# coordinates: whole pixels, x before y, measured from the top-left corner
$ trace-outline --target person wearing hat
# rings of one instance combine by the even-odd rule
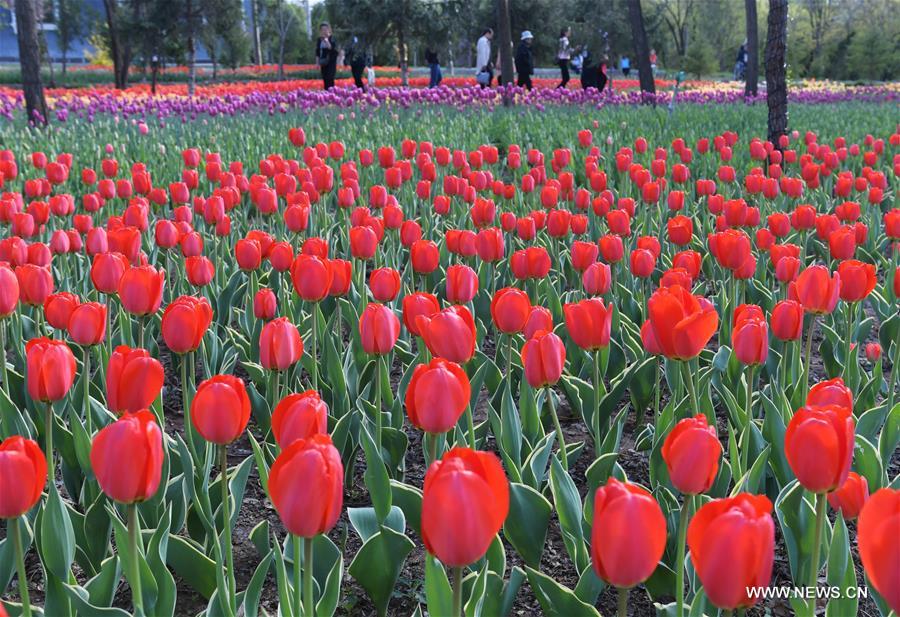
[[[520,41],[515,56],[515,66],[518,77],[517,81],[517,85],[525,88],[530,91],[532,88],[532,82],[531,77],[534,72],[533,55],[531,46],[534,38],[530,31],[526,30],[521,33]]]

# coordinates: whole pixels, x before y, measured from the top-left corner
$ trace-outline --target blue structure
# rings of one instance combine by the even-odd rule
[[[0,62],[18,62],[18,46],[13,0],[0,0]],[[46,40],[49,52],[54,62],[60,62],[62,58],[62,52],[59,47],[57,36],[55,18],[52,10],[48,10],[43,23],[43,33]],[[86,54],[94,51],[88,40],[89,36],[73,41],[66,53],[67,62],[71,64],[81,64],[87,62]],[[105,21],[105,12],[102,0],[83,0],[88,20]],[[208,61],[208,55],[198,40],[197,47],[196,61],[202,63]],[[249,31],[250,0],[242,0],[245,18],[245,25]]]
[[[18,45],[14,11],[11,2],[4,0],[0,0],[0,62],[18,62]],[[62,60],[62,53],[58,46],[55,18],[51,10],[44,16],[43,33],[51,56],[56,63]],[[68,63],[77,64],[86,62],[85,52],[92,52],[93,48],[85,38],[73,42],[66,54]],[[83,0],[90,18],[103,19],[105,15],[102,0]]]

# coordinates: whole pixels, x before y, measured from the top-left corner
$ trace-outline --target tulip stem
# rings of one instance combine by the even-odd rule
[[[296,535],[292,535],[293,549],[293,557],[294,565],[293,575],[294,597],[294,608],[293,612],[296,617],[302,615],[305,607],[302,586],[304,582],[302,578],[301,561],[301,545],[305,553],[305,546],[306,540]]]
[[[661,373],[659,360],[657,359],[655,363],[655,367],[654,404],[654,427],[657,427],[660,413],[660,387]]]
[[[375,362],[376,362],[375,371],[375,410],[376,432],[375,439],[378,456],[382,457],[381,445],[382,445],[383,420],[382,415],[382,377],[381,373],[382,361],[382,355],[376,355]]]
[[[684,564],[686,547],[685,546],[686,540],[687,524],[690,514],[691,506],[693,499],[693,495],[684,495],[683,501],[680,512],[677,536],[676,573],[676,617],[682,617],[684,604]]]
[[[143,615],[143,601],[141,587],[139,559],[140,561],[139,544],[139,536],[140,534],[137,504],[133,503],[128,506],[128,532],[131,551],[131,578],[132,598],[136,616]]]
[[[319,302],[314,302],[312,307],[311,328],[312,377],[313,389],[314,391],[318,392],[318,366],[317,343],[317,332],[319,305]]]
[[[426,460],[426,467],[436,460],[437,456],[437,444],[439,437],[437,434],[429,433],[424,433],[424,438],[427,444],[428,456]]]
[[[894,357],[889,381],[887,410],[889,411],[893,409],[895,394],[895,386],[897,379],[897,375],[900,370],[900,341],[894,341]]]
[[[0,319],[0,355],[0,379],[2,379],[2,387],[4,392],[7,396],[8,399],[10,390],[9,388],[7,362],[6,359],[6,351],[7,347],[6,340],[6,330],[7,324],[6,319]]]
[[[594,351],[593,356],[593,381],[594,407],[592,421],[594,433],[595,449],[595,455],[599,458],[601,454],[602,439],[601,428],[600,412],[601,390],[602,384],[600,376],[600,349]]]
[[[689,415],[694,415],[700,412],[700,407],[690,368],[689,361],[685,360],[682,364],[683,379],[686,383],[690,396],[693,409],[693,413]],[[710,417],[707,413],[707,418],[710,424],[715,425],[715,417]]]
[[[83,380],[84,386],[83,403],[88,437],[92,437],[93,433],[92,411],[90,401],[90,372],[91,368],[90,355],[90,347],[85,345],[83,355]]]
[[[812,558],[810,565],[810,570],[809,587],[813,588],[817,587],[819,566],[819,560],[822,534],[826,518],[826,507],[827,499],[825,493],[816,493],[816,520],[815,525]],[[814,596],[810,601],[810,616],[815,614],[816,601]]]
[[[22,617],[31,617],[31,609],[29,592],[25,566],[24,554],[20,532],[20,516],[9,520],[8,529],[8,535],[12,535],[16,559],[19,593],[22,604]]]
[[[313,617],[315,613],[314,605],[313,588],[313,538],[306,538],[304,541],[303,581],[304,617]]]
[[[852,302],[847,304],[847,326],[846,349],[845,358],[842,375],[845,382],[847,382],[849,378],[849,370],[851,361],[852,347],[852,341],[855,330],[854,318],[855,314],[855,303]]]
[[[627,588],[617,588],[618,595],[617,608],[617,613],[618,617],[627,617],[627,608],[629,592],[630,590]]]
[[[746,429],[753,420],[752,409],[752,401],[753,383],[755,368],[752,364],[749,368],[747,376],[746,399],[746,425],[742,428]],[[740,474],[743,475],[747,473],[748,469],[750,441],[750,435],[748,431],[746,434],[747,439],[747,443],[744,443],[740,453],[741,465]]]
[[[189,368],[194,369],[190,360],[192,351],[182,355],[181,362],[181,383],[183,403],[184,431],[189,449],[195,461],[199,460],[196,451],[193,439],[193,428],[190,410],[190,400],[189,395],[190,385],[188,380],[189,372]]]
[[[233,609],[232,603],[236,592],[236,586],[234,574],[234,568],[232,544],[230,501],[228,479],[227,446],[221,444],[219,455],[220,472],[222,477],[221,485],[222,490],[223,538],[222,542],[226,561],[226,582],[227,604]]]
[[[561,462],[563,469],[568,471],[568,465],[566,447],[563,432],[559,421],[558,416],[553,400],[551,388],[547,387],[545,390],[546,398],[550,411],[557,437]]]
[[[462,567],[454,567],[452,570],[452,584],[453,588],[452,603],[452,611],[453,617],[459,617],[463,615],[462,610],[462,599],[463,591],[462,586],[463,571]]]
[[[804,401],[809,390],[809,377],[811,362],[811,354],[813,333],[816,323],[817,315],[813,314],[812,320],[808,331],[805,349],[804,364],[804,382],[803,380],[804,394],[803,399]]]
[[[45,413],[45,458],[47,462],[48,470],[47,479],[48,495],[55,478],[55,465],[53,457],[53,433],[54,417],[52,404],[49,400],[46,404]]]
[[[469,447],[473,450],[477,449],[476,448],[476,442],[474,421],[473,412],[470,404],[467,404],[466,410],[465,414],[467,423]]]

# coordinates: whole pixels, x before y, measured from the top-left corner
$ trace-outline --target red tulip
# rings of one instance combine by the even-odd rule
[[[303,343],[298,330],[286,317],[280,317],[265,324],[261,330],[259,342],[260,356],[260,363],[265,369],[281,371],[289,368],[299,361],[303,351]]]
[[[525,376],[529,384],[535,389],[556,384],[562,375],[566,358],[565,346],[560,338],[552,332],[541,331],[536,333],[526,341],[522,349],[521,355]]]
[[[667,357],[682,360],[686,360],[697,356],[718,328],[718,315],[714,307],[702,297],[692,295],[689,291],[679,286],[659,288],[648,300],[648,311],[654,334],[663,354]]]
[[[732,346],[738,361],[746,365],[757,365],[764,364],[768,355],[768,326],[760,308],[754,305],[742,305],[735,308],[734,322],[732,334]]]
[[[349,291],[352,280],[352,262],[339,259],[330,259],[328,263],[331,274],[331,283],[329,289],[329,295],[335,297],[346,295]]]
[[[402,302],[403,322],[408,331],[415,336],[421,336],[416,321],[419,315],[429,317],[440,311],[439,301],[434,295],[422,292],[405,295]]]
[[[236,242],[234,252],[236,261],[240,269],[246,271],[252,271],[256,270],[260,267],[262,260],[262,251],[259,241],[245,238],[240,239]]]
[[[866,298],[874,289],[877,283],[876,269],[874,265],[866,263],[853,259],[849,259],[839,263],[837,274],[840,279],[839,292],[841,299],[847,302],[858,302]]]
[[[114,252],[110,253],[104,252],[94,255],[90,274],[92,282],[96,290],[107,295],[117,294],[119,289],[119,285],[124,274],[129,268],[130,264],[125,256],[119,253]]]
[[[307,439],[316,434],[327,434],[328,407],[320,397],[318,393],[312,390],[308,390],[302,393],[291,394],[283,398],[276,406],[272,415],[272,428],[277,444],[283,449],[299,439]]]
[[[49,268],[39,266],[29,263],[18,266],[15,270],[21,299],[24,304],[35,306],[43,305],[54,289],[54,284],[52,272]]]
[[[268,486],[272,502],[285,527],[291,534],[305,538],[311,538],[331,530],[339,518],[343,502],[343,479],[344,471],[340,455],[327,434],[316,434],[308,438],[295,440],[277,457],[270,471]]]
[[[181,354],[197,350],[212,320],[213,315],[209,302],[206,298],[199,298],[192,296],[182,296],[172,301],[166,308],[163,314],[161,322],[161,333],[166,344],[172,352]]]
[[[390,302],[394,300],[400,292],[401,282],[400,273],[391,268],[380,268],[372,271],[369,277],[369,286],[373,296],[378,302]]]
[[[254,296],[253,308],[254,312],[254,316],[258,319],[266,321],[273,319],[277,313],[277,299],[274,292],[268,288],[260,288]]]
[[[367,226],[355,226],[350,229],[349,235],[352,258],[363,260],[369,260],[373,258],[378,246],[378,238],[374,230]]]
[[[553,331],[554,328],[552,315],[547,308],[540,306],[532,306],[529,315],[522,333],[527,340],[533,337],[537,332],[544,331]]]
[[[900,587],[897,583],[900,578],[900,522],[900,489],[884,488],[875,492],[862,509],[857,525],[858,532],[857,539],[860,558],[868,579],[894,612],[900,612]]]
[[[771,515],[772,505],[766,496],[741,493],[733,497],[711,501],[699,508],[688,526],[687,541],[693,567],[703,585],[704,592],[713,605],[724,609],[745,608],[755,604],[760,596],[750,592],[769,586],[774,556],[774,522]]]
[[[478,291],[478,285],[479,283],[477,274],[471,267],[464,265],[458,264],[447,267],[446,280],[446,288],[447,298],[449,302],[457,304],[467,303],[473,300]]]
[[[384,355],[392,350],[399,336],[400,324],[396,315],[389,307],[376,303],[370,303],[366,307],[360,317],[359,326],[359,331],[364,351],[369,354]]]
[[[96,302],[81,303],[73,310],[68,323],[68,328],[69,335],[75,343],[85,346],[100,344],[105,338],[107,321],[107,306]]]
[[[610,266],[605,263],[597,262],[590,265],[584,272],[582,276],[582,282],[585,292],[590,295],[604,295],[609,291],[611,284],[611,273]]]
[[[79,304],[79,298],[75,294],[68,292],[58,292],[49,295],[46,299],[43,304],[44,315],[48,323],[54,328],[58,330],[66,330],[72,313]]]
[[[612,264],[619,262],[624,256],[624,246],[621,237],[614,235],[607,235],[599,238],[599,244],[600,252],[606,262]]]
[[[418,240],[411,245],[410,250],[410,262],[414,271],[419,274],[429,274],[438,268],[440,255],[438,247],[434,242],[426,240]]]
[[[838,273],[831,275],[828,269],[820,264],[805,269],[791,285],[792,294],[803,306],[806,311],[815,314],[829,314],[834,310],[839,297],[841,286],[841,280]]]
[[[575,303],[568,303],[563,306],[566,327],[574,343],[583,349],[594,351],[607,347],[610,341],[610,335],[613,312],[612,304],[605,306],[601,298],[591,298]]]
[[[869,496],[868,483],[866,477],[850,471],[847,478],[841,486],[827,495],[828,502],[835,511],[840,513],[846,521],[857,518]]]
[[[421,520],[422,539],[427,551],[437,557],[446,567],[462,567],[473,563],[484,556],[506,519],[509,509],[509,484],[499,460],[494,454],[463,448],[454,448],[432,463],[425,476],[423,494]]]
[[[145,501],[156,495],[161,479],[164,453],[161,431],[153,414],[146,410],[133,413],[127,413],[98,432],[93,441],[90,454],[91,465],[98,483],[105,494],[114,501],[125,504]]]
[[[207,441],[219,445],[226,445],[238,439],[247,426],[251,410],[249,398],[243,381],[232,375],[215,375],[199,384],[190,406],[191,420],[198,433]]]
[[[830,492],[841,486],[847,478],[853,456],[855,424],[850,409],[838,405],[808,406],[798,409],[788,425],[785,435],[785,453],[787,460],[799,483],[812,493],[825,493]]]
[[[820,406],[835,405],[846,408],[849,410],[853,410],[853,393],[844,383],[843,378],[837,377],[826,381],[818,383],[811,387],[807,395],[806,406]]]
[[[327,259],[305,254],[300,254],[295,259],[291,267],[291,277],[295,292],[303,300],[309,302],[318,302],[328,296],[332,285],[333,271]]]
[[[471,314],[465,306],[454,305],[431,315],[420,314],[416,318],[415,325],[429,350],[434,355],[459,364],[465,364],[474,356],[476,340],[476,328]]]
[[[420,364],[415,367],[405,395],[405,403],[407,414],[412,424],[426,432],[434,434],[445,433],[454,427],[469,403],[471,395],[470,382],[465,372],[458,364],[434,357],[429,364]]]
[[[76,373],[76,362],[71,350],[63,341],[42,337],[29,340],[26,346],[27,386],[28,395],[35,401],[51,402],[60,400],[66,396],[74,381]]]
[[[630,268],[633,275],[640,278],[647,278],[651,276],[655,268],[656,263],[656,259],[650,251],[646,249],[636,249],[630,253]]]
[[[682,493],[690,495],[705,493],[713,486],[718,470],[719,459],[723,450],[716,434],[716,427],[708,424],[706,416],[701,413],[691,418],[686,418],[679,421],[667,436],[662,446],[661,453],[667,467],[672,484]]]
[[[870,342],[865,345],[865,353],[866,357],[869,362],[874,364],[881,358],[882,354],[882,348],[880,344],[876,342]]]
[[[4,264],[0,266],[0,319],[13,313],[16,309],[19,301],[20,293],[18,278],[11,268]]]
[[[200,255],[186,258],[185,263],[185,271],[187,279],[192,286],[199,287],[203,287],[209,284],[213,279],[215,272],[215,266],[207,257]]]
[[[800,340],[802,335],[804,312],[803,306],[798,302],[791,300],[785,300],[777,303],[773,309],[771,317],[772,331],[775,337],[783,341]]]
[[[494,295],[490,307],[491,313],[495,326],[502,332],[506,334],[513,334],[521,332],[530,313],[531,305],[528,296],[524,291],[511,287],[498,290]]]
[[[123,308],[134,315],[143,316],[156,313],[161,305],[165,276],[165,271],[156,269],[148,264],[131,268],[125,271],[120,280],[118,292]]]
[[[628,589],[646,580],[654,571],[664,551],[666,542],[666,521],[658,504],[651,494],[636,484],[621,482],[612,476],[605,486],[600,487],[595,493],[591,543],[592,564],[597,575],[606,582],[619,588]]]
[[[8,438],[0,444],[0,485],[3,489],[0,493],[0,519],[14,519],[24,515],[39,501],[47,480],[48,467],[46,459],[38,444],[32,440],[16,435]]]
[[[108,408],[116,413],[135,412],[149,407],[160,393],[164,380],[164,371],[159,361],[151,357],[146,350],[137,348],[133,349],[126,346],[118,346],[110,357],[107,368],[106,383]]]

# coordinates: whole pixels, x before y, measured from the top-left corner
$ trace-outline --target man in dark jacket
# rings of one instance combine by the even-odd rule
[[[355,86],[363,91],[367,90],[362,78],[367,65],[367,53],[365,45],[357,36],[353,36],[349,47],[345,52],[346,61],[350,67]]]
[[[531,32],[527,30],[522,32],[520,39],[520,43],[515,54],[515,66],[518,77],[517,82],[518,86],[523,87],[530,91],[532,87],[531,77],[534,72],[533,56],[531,47],[533,40],[533,36]]]
[[[319,28],[319,37],[316,44],[316,57],[322,76],[324,89],[328,90],[334,87],[339,52],[333,37],[331,27],[327,22],[323,22]]]

